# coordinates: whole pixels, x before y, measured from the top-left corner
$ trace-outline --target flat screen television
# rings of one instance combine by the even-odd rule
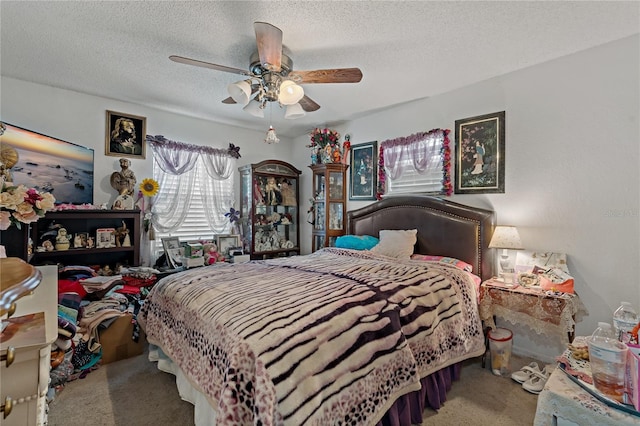
[[[28,187],[33,187],[41,191],[51,192],[54,196],[57,204],[74,204],[93,203],[94,150],[89,148],[38,133],[3,122],[5,128],[4,132],[0,137],[0,144],[3,158],[10,158],[14,163],[14,154],[12,147],[17,155],[17,162],[10,168],[14,184],[23,184]]]

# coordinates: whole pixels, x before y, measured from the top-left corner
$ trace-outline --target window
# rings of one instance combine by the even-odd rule
[[[381,163],[385,165],[379,171],[383,196],[412,193],[451,194],[450,171],[450,152],[448,135],[449,131],[437,129],[426,133],[420,133],[410,136],[382,142],[380,151]]]
[[[165,212],[174,209],[179,205],[186,207],[183,215],[179,215],[173,219],[176,224],[176,228],[170,231],[166,229],[172,227],[172,222],[165,227],[156,226],[155,238],[151,245],[151,259],[153,264],[163,251],[162,238],[171,237],[178,237],[183,242],[201,240],[213,240],[217,234],[223,234],[230,233],[230,222],[224,215],[233,206],[234,196],[234,179],[232,174],[227,179],[219,180],[210,178],[200,158],[196,165],[192,170],[181,175],[174,175],[166,173],[154,162],[153,174],[155,179],[159,182],[162,194],[154,203],[154,211],[161,215]],[[184,196],[185,192],[189,193],[190,197]],[[204,201],[210,198],[210,202]]]

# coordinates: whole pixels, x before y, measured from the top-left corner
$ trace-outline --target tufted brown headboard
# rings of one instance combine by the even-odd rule
[[[494,250],[488,248],[495,224],[495,215],[493,211],[467,206],[431,196],[398,196],[384,199],[357,210],[349,211],[347,215],[347,233],[354,235],[369,235],[378,237],[381,229],[418,229],[415,253],[454,257],[473,265],[473,272],[484,280],[494,277],[495,261]]]

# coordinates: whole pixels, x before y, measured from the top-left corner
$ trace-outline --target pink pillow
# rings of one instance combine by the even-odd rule
[[[447,264],[454,266],[458,268],[467,272],[473,272],[473,266],[461,260],[454,258],[442,256],[429,255],[417,254],[413,254],[411,257],[412,260],[431,261]]]

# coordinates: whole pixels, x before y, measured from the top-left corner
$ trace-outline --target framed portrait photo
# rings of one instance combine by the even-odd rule
[[[137,158],[144,159],[146,152],[146,118],[139,116],[106,110],[106,117],[105,155],[112,156]]]
[[[373,141],[356,145],[351,145],[350,156],[350,187],[349,200],[376,200],[377,180],[377,141]]]
[[[468,118],[455,121],[455,184],[454,193],[459,194],[486,193],[505,193],[505,111]]]
[[[238,247],[241,245],[240,240],[240,235],[218,235],[217,240],[218,252],[225,256],[229,256],[230,249]]]

